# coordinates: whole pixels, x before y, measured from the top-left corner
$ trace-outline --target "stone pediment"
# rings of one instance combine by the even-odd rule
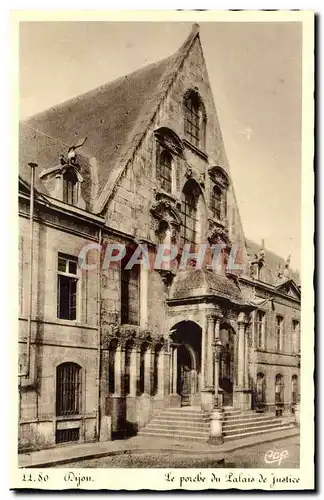
[[[154,132],[155,137],[160,143],[163,147],[180,156],[183,156],[184,146],[181,140],[176,133],[172,130],[166,127],[162,127]]]
[[[292,278],[287,280],[285,280],[280,283],[276,285],[277,290],[286,294],[296,299],[300,299],[301,297],[301,293],[299,288]]]
[[[208,170],[209,175],[213,183],[219,185],[221,188],[226,189],[229,187],[230,181],[229,177],[227,173],[222,167],[218,166],[210,166]]]

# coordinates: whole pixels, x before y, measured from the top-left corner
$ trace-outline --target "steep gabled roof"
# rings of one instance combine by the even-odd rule
[[[285,265],[285,260],[273,252],[268,250],[265,247],[264,251],[265,259],[265,266],[262,271],[263,275],[262,280],[274,285],[280,285],[281,281],[278,276],[279,268],[283,272]],[[246,239],[247,254],[251,257],[255,256],[254,255],[259,253],[262,248],[261,246],[253,241]],[[290,269],[290,278],[294,281],[296,285],[300,285],[300,276],[298,271]]]
[[[193,29],[185,42],[176,53],[156,63],[152,64],[65,102],[29,118],[21,123],[20,132],[20,175],[28,181],[26,167],[32,153],[32,160],[38,163],[41,169],[51,167],[57,163],[59,154],[67,152],[67,147],[72,145],[85,135],[88,139],[82,150],[82,155],[96,158],[98,173],[98,190],[97,197],[92,208],[95,213],[99,213],[103,208],[109,194],[126,165],[134,153],[155,115],[162,100],[175,77],[199,32],[198,25],[193,25]],[[36,185],[40,190],[44,190],[39,180]]]

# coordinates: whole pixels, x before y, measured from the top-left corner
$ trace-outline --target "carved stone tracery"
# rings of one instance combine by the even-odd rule
[[[176,243],[181,223],[181,217],[178,203],[173,197],[165,195],[164,193],[159,192],[155,195],[157,200],[151,208],[152,220],[155,233],[159,236],[160,228],[160,224],[163,220],[169,225],[171,233],[171,242]]]
[[[210,218],[209,220],[208,218],[208,226],[207,237],[210,243],[212,244],[223,243],[229,248],[230,244],[228,233],[228,229],[225,224]]]

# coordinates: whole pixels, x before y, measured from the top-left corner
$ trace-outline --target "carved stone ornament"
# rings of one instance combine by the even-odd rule
[[[186,166],[185,177],[189,179],[192,178],[193,178],[193,171],[191,167],[187,164]]]
[[[208,228],[207,237],[210,243],[212,244],[221,243],[225,243],[228,247],[230,243],[228,234],[228,230],[226,226],[220,222],[215,220],[216,219],[208,219]]]
[[[172,130],[166,127],[162,127],[154,132],[155,137],[164,148],[180,156],[183,156],[184,146],[181,140],[176,133]]]
[[[205,186],[205,173],[201,173],[199,177],[198,181],[202,188],[206,187]]]
[[[159,236],[160,222],[164,221],[169,224],[171,231],[171,240],[174,241],[176,240],[176,236],[180,228],[181,222],[181,217],[178,205],[178,203],[173,199],[158,192],[157,196],[157,200],[151,208],[150,210],[153,218],[153,225],[155,233]]]
[[[224,189],[228,189],[230,182],[228,175],[224,169],[222,167],[218,166],[211,166],[213,167],[209,167],[208,172],[211,179],[213,183]]]
[[[172,269],[157,269],[156,271],[159,273],[163,282],[166,287],[170,287],[172,284],[173,280],[175,276],[175,271]]]

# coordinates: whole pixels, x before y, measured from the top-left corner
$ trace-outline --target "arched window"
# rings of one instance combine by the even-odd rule
[[[257,404],[264,403],[265,401],[265,377],[263,373],[259,372],[257,375],[256,386],[256,400]]]
[[[195,246],[197,239],[197,224],[198,220],[197,213],[197,203],[198,199],[196,191],[194,184],[189,181],[185,184],[181,196],[181,213],[182,219],[180,239],[180,245],[182,249],[185,244],[189,244]]]
[[[56,416],[76,415],[80,414],[81,408],[81,368],[78,364],[69,362],[58,365],[56,371]]]
[[[78,201],[77,196],[77,186],[78,180],[76,175],[73,169],[68,169],[65,173],[63,177],[63,200],[64,202],[72,205],[76,205]]]
[[[293,404],[297,404],[298,402],[298,377],[297,375],[293,375],[292,378],[292,384],[291,388],[292,392],[292,402]]]
[[[192,144],[200,149],[204,149],[205,135],[205,125],[206,119],[203,105],[201,100],[197,92],[190,91],[185,98],[184,103],[184,131],[186,139]]]
[[[134,343],[131,339],[126,342],[125,351],[125,370],[124,387],[125,395],[129,395],[130,393],[130,375],[131,359],[132,351],[134,347]]]
[[[114,394],[115,390],[115,365],[116,351],[118,343],[116,339],[112,339],[109,346],[108,375],[108,390],[110,394]]]
[[[281,374],[277,374],[275,380],[275,403],[283,403],[283,396],[284,386],[283,377]]]
[[[162,189],[169,193],[173,192],[172,191],[172,158],[171,154],[167,151],[163,150],[160,155],[159,162],[159,170],[160,168],[159,176],[161,180],[161,185]]]
[[[214,218],[220,220],[222,215],[222,191],[218,186],[214,186],[212,191],[211,202],[212,213]]]

